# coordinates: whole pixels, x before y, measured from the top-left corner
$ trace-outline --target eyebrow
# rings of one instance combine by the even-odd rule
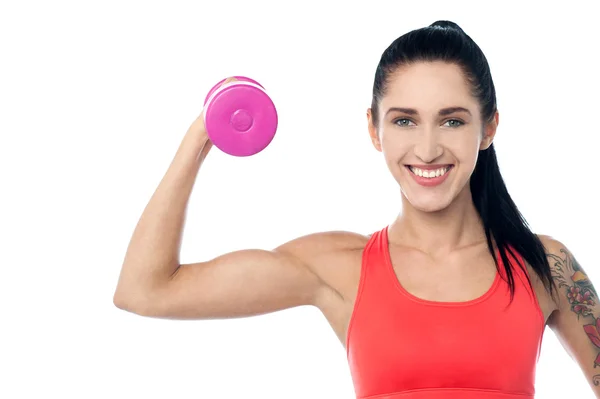
[[[450,107],[441,109],[438,113],[439,116],[445,116],[457,112],[465,112],[471,115],[471,112],[467,109],[463,107]],[[410,108],[392,107],[387,110],[385,115],[395,111],[405,113],[411,115],[418,115],[418,111],[414,109]]]

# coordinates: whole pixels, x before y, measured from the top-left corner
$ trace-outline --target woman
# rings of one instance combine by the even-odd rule
[[[545,326],[549,325],[581,368],[599,398],[600,371],[595,371],[600,344],[597,294],[579,264],[560,241],[531,232],[505,188],[496,158],[493,141],[499,121],[494,85],[485,55],[466,33],[453,22],[439,21],[401,36],[385,50],[376,71],[371,108],[367,112],[369,134],[375,149],[381,152],[401,191],[402,212],[391,224],[369,236],[346,232],[321,232],[297,238],[273,250],[242,250],[195,264],[179,264],[179,250],[186,207],[198,170],[211,148],[201,117],[193,122],[167,172],[145,210],[131,239],[113,301],[118,307],[144,316],[186,319],[206,319],[246,317],[304,305],[314,305],[322,311],[346,349],[357,398],[533,398],[535,370]]]

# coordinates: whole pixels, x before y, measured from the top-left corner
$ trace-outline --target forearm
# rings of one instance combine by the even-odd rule
[[[153,289],[167,281],[179,265],[179,255],[187,205],[200,167],[211,145],[207,140],[203,123],[198,119],[190,126],[169,167],[144,210],[135,228],[124,259],[115,295],[115,301],[135,302],[146,299]]]

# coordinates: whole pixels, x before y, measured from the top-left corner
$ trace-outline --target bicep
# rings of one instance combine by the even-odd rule
[[[222,255],[209,261],[180,265],[170,280],[159,289],[155,291],[146,311],[148,316],[178,319],[211,319],[245,317],[263,314],[293,307],[312,304],[321,283],[318,277],[303,262],[283,248],[271,251],[255,249],[241,250]]]
[[[596,397],[600,397],[600,334],[600,307],[598,295],[594,285],[590,280],[583,268],[577,261],[571,252],[561,243],[555,240],[546,240],[547,254],[554,281],[558,290],[557,301],[557,308],[547,322],[568,354],[576,361],[590,384],[595,390]]]

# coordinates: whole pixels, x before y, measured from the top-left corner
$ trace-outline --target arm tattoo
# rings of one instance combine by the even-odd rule
[[[571,310],[577,314],[579,320],[579,316],[592,316],[592,311],[591,307],[597,303],[598,297],[594,287],[580,265],[570,253],[563,248],[559,251],[564,254],[564,259],[555,254],[548,254],[548,257],[554,261],[553,276],[559,288],[566,287],[566,295],[571,306]]]
[[[571,311],[576,314],[578,320],[583,317],[588,321],[583,327],[592,344],[600,351],[600,319],[593,314],[593,310],[599,299],[596,291],[592,283],[583,269],[572,254],[563,248],[560,250],[561,256],[552,253],[547,255],[552,267],[552,273],[554,280],[558,283],[558,287],[565,289],[566,297],[569,302]],[[600,374],[592,376],[594,386],[600,385]],[[594,361],[594,368],[600,367],[600,352]]]

